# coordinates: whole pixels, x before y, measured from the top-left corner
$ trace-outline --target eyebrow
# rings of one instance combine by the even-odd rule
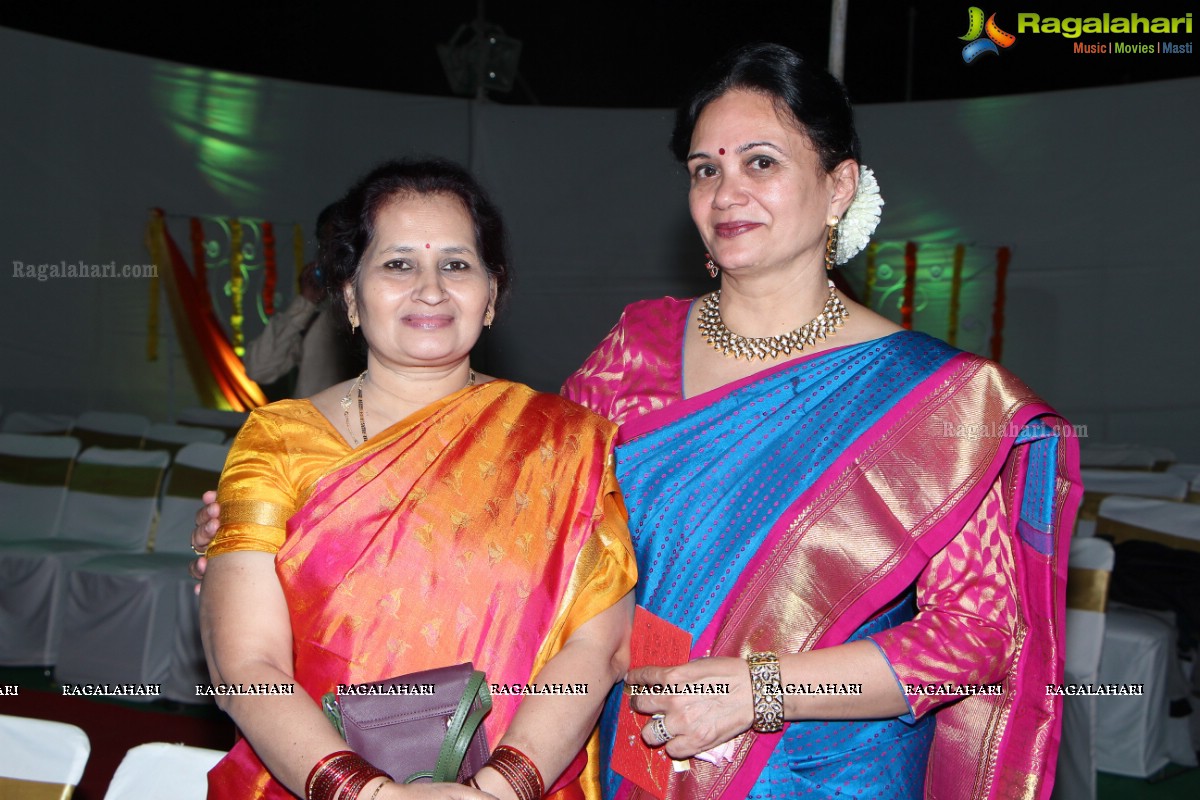
[[[743,153],[748,151],[756,147],[765,147],[776,151],[783,155],[782,149],[773,143],[766,141],[757,141],[747,143],[739,147],[736,152]]]
[[[381,250],[382,253],[393,253],[406,254],[420,251],[425,249],[407,245],[392,245]],[[440,248],[438,252],[454,255],[470,254],[474,251],[469,246],[449,246]]]
[[[768,141],[754,141],[742,145],[735,149],[736,154],[742,154],[756,147],[765,147],[774,150],[782,155],[783,151],[780,147]],[[702,158],[711,158],[710,154],[702,151],[698,151],[689,155],[686,160],[689,162],[695,159]]]

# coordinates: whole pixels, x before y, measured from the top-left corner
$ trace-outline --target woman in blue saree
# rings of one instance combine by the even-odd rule
[[[1080,492],[1075,443],[1062,437],[1063,422],[1019,380],[995,364],[894,325],[836,291],[826,272],[865,246],[881,205],[873,175],[860,165],[852,114],[841,85],[779,45],[744,47],[722,62],[678,115],[672,149],[690,173],[689,204],[721,290],[695,301],[667,298],[634,304],[564,389],[567,396],[620,424],[618,467],[639,566],[638,603],[693,636],[689,663],[632,670],[628,683],[727,686],[728,692],[638,696],[634,708],[655,716],[640,732],[646,743],[685,763],[655,795],[678,798],[805,797],[941,798],[1048,797],[1052,784],[1061,706],[1044,688],[1061,680],[1065,545]],[[602,721],[603,753],[632,745],[616,739],[618,696],[613,693]],[[609,768],[605,794],[622,800],[651,793]]]

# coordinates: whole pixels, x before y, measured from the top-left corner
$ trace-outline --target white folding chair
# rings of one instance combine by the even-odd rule
[[[188,675],[190,686],[180,701],[196,703],[195,685],[207,679],[207,671],[198,632],[198,622],[190,618],[198,613],[192,598],[194,582],[186,570],[194,556],[189,544],[201,493],[216,486],[229,448],[223,444],[193,443],[182,447],[170,471],[152,552],[101,555],[70,567],[61,627],[63,632],[55,673],[62,683],[112,683],[129,682],[164,685],[172,671]],[[190,639],[176,653],[176,638],[182,628],[192,631]],[[178,659],[181,665],[173,671],[172,664]]]
[[[168,743],[148,743],[131,748],[123,758],[109,785],[103,800],[159,800],[164,797],[173,800],[205,800],[207,793],[207,772],[226,754],[220,751]]]
[[[56,796],[69,799],[74,787],[78,786],[90,753],[90,742],[85,732],[76,726],[64,723],[29,718],[0,715],[0,797],[13,799]],[[63,787],[51,795],[52,787]]]
[[[140,414],[115,412],[88,411],[81,414],[76,420],[71,433],[79,438],[84,449],[91,447],[102,447],[112,449],[135,449],[140,448],[145,434],[150,424],[149,419]]]
[[[115,450],[92,448],[79,455],[72,472],[60,526],[51,538],[0,544],[0,665],[53,665],[57,657],[62,611],[66,593],[66,575],[69,568],[103,553],[145,550],[157,512],[157,496],[169,456],[164,451]]]
[[[1140,445],[1095,443],[1080,441],[1080,465],[1084,468],[1115,469],[1126,470],[1130,469],[1151,470],[1159,464],[1164,454],[1169,454],[1169,451]],[[1174,460],[1172,454],[1169,460]]]
[[[73,464],[80,448],[78,440],[68,436],[46,436],[0,433],[0,509],[0,543],[51,537],[58,528],[67,490],[67,485]]]
[[[147,429],[142,442],[142,449],[151,450],[166,450],[174,457],[187,443],[205,443],[220,444],[225,438],[224,432],[219,429],[161,423],[153,423]]]
[[[1108,496],[1099,504],[1096,534],[1110,538],[1117,544],[1130,540],[1152,541],[1179,549],[1200,551],[1200,505],[1146,497]]]
[[[1197,762],[1190,738],[1188,716],[1170,716],[1171,703],[1188,697],[1189,688],[1178,658],[1175,619],[1173,612],[1145,609],[1113,602],[1109,607],[1100,675],[1100,683],[1143,684],[1146,695],[1100,698],[1097,757],[1100,770],[1135,777],[1150,777],[1169,762],[1193,767]],[[1120,495],[1105,497],[1099,506],[1095,533],[1119,543],[1137,540],[1150,541],[1176,548],[1200,551],[1200,505]]]
[[[1065,642],[1066,646],[1064,682],[1070,684],[1097,684],[1104,634],[1108,583],[1114,558],[1112,545],[1104,539],[1084,538],[1072,541],[1069,558]],[[1096,796],[1096,754],[1097,698],[1090,696],[1065,696],[1064,701],[1063,726],[1052,798],[1056,800],[1093,800]]]
[[[1188,488],[1185,479],[1168,472],[1155,472],[1115,469],[1081,469],[1081,477],[1085,490],[1078,517],[1075,534],[1080,537],[1094,535],[1096,519],[1100,503],[1109,495],[1123,495],[1181,500],[1186,497]]]
[[[0,426],[0,431],[7,433],[38,435],[63,435],[69,433],[74,422],[74,418],[68,415],[25,412],[16,411],[7,415]]]
[[[1200,464],[1183,462],[1185,463],[1175,463],[1169,466],[1166,471],[1171,474],[1177,475],[1190,483],[1200,477]]]

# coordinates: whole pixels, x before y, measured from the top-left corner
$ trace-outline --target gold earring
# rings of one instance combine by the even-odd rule
[[[830,217],[828,225],[827,239],[825,255],[825,264],[827,271],[831,271],[836,265],[837,261],[838,235],[838,225],[840,221],[838,216],[835,215]]]
[[[709,253],[705,253],[706,261],[706,268],[711,278],[716,278],[718,274],[719,270]]]
[[[486,311],[484,319],[484,326],[490,329],[495,317],[495,313],[493,308],[489,306]]]

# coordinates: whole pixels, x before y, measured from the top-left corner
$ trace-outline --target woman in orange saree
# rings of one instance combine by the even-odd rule
[[[466,359],[503,286],[503,252],[488,232],[499,223],[477,186],[460,168],[437,161],[386,165],[368,176],[344,199],[333,280],[352,325],[361,323],[368,348],[368,373],[306,400],[283,401],[254,411],[234,444],[219,489],[222,526],[211,546],[202,599],[202,626],[214,684],[299,684],[294,695],[226,696],[222,702],[246,737],[210,772],[210,798],[352,797],[518,797],[523,773],[483,767],[472,784],[394,784],[382,776],[321,794],[322,760],[345,747],[318,708],[318,698],[342,684],[357,684],[470,660],[494,685],[587,685],[586,694],[497,694],[485,725],[489,742],[514,748],[552,791],[564,797],[598,797],[594,728],[605,693],[625,671],[630,591],[636,578],[623,505],[612,472],[613,425],[562,398],[473,373]]]

